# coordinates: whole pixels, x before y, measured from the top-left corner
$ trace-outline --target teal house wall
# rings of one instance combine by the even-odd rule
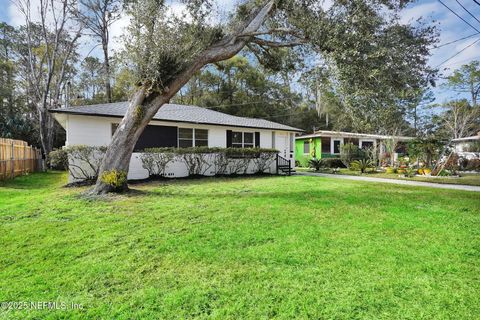
[[[318,159],[322,158],[321,147],[321,137],[311,138],[299,139],[297,138],[295,142],[295,159],[297,164],[302,167],[308,167],[308,161],[314,157]],[[309,153],[307,154],[304,153],[304,144],[306,141],[309,145]]]

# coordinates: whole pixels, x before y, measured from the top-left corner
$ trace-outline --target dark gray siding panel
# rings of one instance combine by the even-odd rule
[[[178,139],[178,131],[177,127],[169,126],[164,126],[148,125],[140,137],[135,146],[134,151],[141,151],[146,148],[167,147],[177,147]]]

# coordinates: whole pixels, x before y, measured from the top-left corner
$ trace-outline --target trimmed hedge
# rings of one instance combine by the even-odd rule
[[[278,151],[274,149],[258,148],[223,148],[193,147],[191,148],[148,148],[141,152],[140,159],[142,163],[142,167],[148,171],[150,177],[162,177],[166,176],[165,172],[169,164],[175,161],[182,161],[188,170],[189,176],[218,175],[225,175],[246,174],[252,163],[255,173],[262,173],[269,169]],[[63,148],[50,153],[49,160],[51,166],[57,168],[67,168],[74,180],[92,183],[96,181],[101,163],[106,151],[106,147],[97,147],[80,145]],[[116,175],[105,177],[112,181],[112,183],[123,178]]]
[[[346,166],[342,161],[340,158],[328,158],[326,159],[322,159],[324,163],[325,167],[330,168],[346,168]]]
[[[108,147],[101,146],[97,146],[75,145],[52,151],[49,155],[49,163],[52,168],[67,168],[74,179],[80,181],[92,183],[97,180],[100,167],[102,161]]]
[[[262,173],[266,171],[274,160],[278,151],[274,149],[258,148],[224,148],[192,147],[190,148],[149,148],[145,149],[140,158],[142,162],[142,167],[149,171],[149,177],[160,177],[165,176],[165,172],[169,163],[178,160],[183,162],[188,170],[189,176],[205,176],[209,170],[216,175],[225,175],[246,174],[251,162],[253,163],[256,173]]]
[[[223,153],[232,158],[241,157],[254,157],[258,156],[263,153],[271,153],[276,154],[279,152],[275,149],[265,148],[230,148],[208,147],[200,147],[178,148],[174,148],[171,147],[167,148],[148,148],[144,149],[143,153],[173,153],[178,155],[185,154],[204,154]]]

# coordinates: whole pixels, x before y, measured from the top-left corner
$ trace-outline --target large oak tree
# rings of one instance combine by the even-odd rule
[[[132,69],[135,73],[137,89],[131,98],[127,112],[115,133],[101,166],[99,178],[92,193],[99,194],[112,191],[112,187],[102,181],[102,173],[127,172],[134,145],[144,129],[159,109],[166,103],[204,66],[231,58],[242,50],[249,50],[263,63],[275,69],[278,48],[288,48],[307,59],[312,57],[336,68],[337,81],[344,87],[349,99],[359,99],[366,97],[379,100],[394,99],[394,93],[422,86],[427,74],[431,72],[426,66],[429,45],[435,40],[431,29],[399,24],[397,12],[410,1],[380,0],[339,0],[327,9],[321,0],[243,0],[229,16],[218,14],[213,1],[184,0],[185,9],[183,14],[172,14],[171,6],[160,0],[130,0],[128,4],[128,11],[132,18],[126,39],[126,49]]]

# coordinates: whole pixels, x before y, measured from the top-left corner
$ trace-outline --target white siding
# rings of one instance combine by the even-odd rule
[[[273,148],[271,139],[272,133],[272,131],[268,130],[257,130],[257,132],[260,132],[260,147],[263,148]]]
[[[208,127],[208,131],[209,129],[208,143],[209,147],[218,147],[225,148],[226,146],[226,129],[221,127],[213,127],[212,126]]]
[[[107,146],[110,142],[112,133],[111,124],[120,122],[119,118],[100,117],[76,115],[68,115],[65,127],[67,134],[67,145]],[[227,130],[247,132],[260,132],[260,148],[275,148],[280,151],[280,155],[288,159],[293,156],[289,141],[290,133],[285,131],[275,131],[275,146],[272,145],[272,130],[236,127],[195,124],[158,121],[152,121],[150,125],[156,125],[175,126],[187,128],[209,129],[208,142],[209,147],[226,147],[226,134]],[[130,165],[128,178],[133,180],[149,178],[147,170],[143,169],[139,157],[141,153],[133,153]],[[187,176],[187,170],[185,166],[182,162],[177,161],[168,165],[167,174],[170,177],[183,177]],[[275,169],[273,164],[270,170],[273,173]],[[207,171],[207,175],[213,173],[212,170]],[[253,168],[249,168],[249,173],[253,172]]]
[[[106,118],[83,116],[77,116],[69,115],[67,121],[67,139],[68,145],[78,145],[101,146],[108,145],[111,140],[111,122],[106,120]]]

